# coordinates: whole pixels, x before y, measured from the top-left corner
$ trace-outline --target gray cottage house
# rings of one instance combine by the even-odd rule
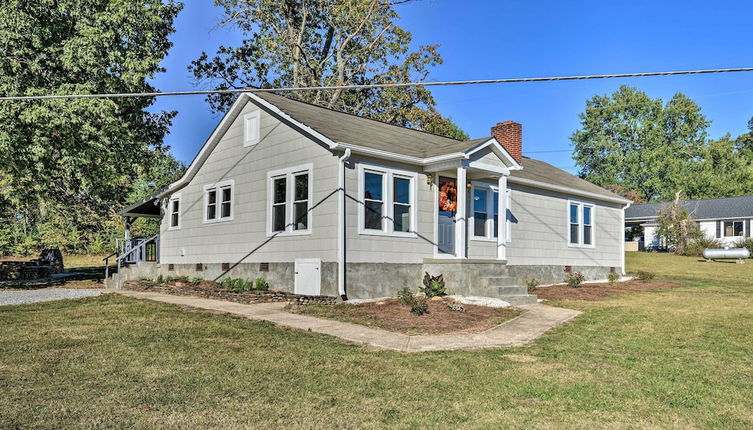
[[[541,161],[522,156],[522,125],[508,120],[491,127],[491,137],[460,141],[327,109],[269,93],[250,92],[240,95],[191,163],[183,177],[156,194],[121,211],[128,221],[136,217],[155,217],[161,220],[161,234],[152,238],[127,238],[119,261],[130,264],[120,274],[123,280],[174,274],[213,279],[219,277],[266,278],[271,287],[300,294],[338,296],[344,299],[386,297],[406,286],[417,291],[424,273],[443,274],[450,293],[504,298],[516,304],[535,300],[522,286],[531,277],[546,282],[561,282],[567,271],[580,271],[590,279],[604,279],[610,271],[624,273],[624,210],[630,201]]]

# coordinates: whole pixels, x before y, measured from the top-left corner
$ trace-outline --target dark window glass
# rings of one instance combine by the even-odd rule
[[[484,237],[486,236],[486,228],[487,214],[483,212],[474,212],[474,232],[475,236]]]
[[[743,222],[741,221],[736,221],[734,227],[734,235],[737,236],[743,236]]]
[[[364,198],[371,200],[376,200],[380,201],[384,199],[382,199],[382,182],[383,176],[380,174],[370,172],[366,172],[364,175],[365,188],[364,189]]]
[[[223,202],[221,205],[221,217],[223,218],[230,217],[231,207],[231,203],[229,202]]]
[[[285,203],[286,199],[286,178],[278,178],[274,180],[274,187],[273,194],[274,198],[273,203]]]
[[[296,202],[294,205],[294,212],[295,225],[294,223],[295,230],[306,230],[308,227],[308,201],[303,201],[301,202]]]
[[[179,222],[179,200],[173,200],[171,206],[171,222],[170,226],[173,227],[177,227]]]
[[[576,223],[576,225],[579,221],[578,210],[578,205],[573,204],[571,205],[570,206],[570,222],[572,223]]]
[[[231,207],[231,198],[232,192],[230,187],[226,187],[221,189],[221,218],[230,217]]]
[[[295,200],[299,201],[300,200],[308,200],[308,174],[303,174],[295,176]]]
[[[587,245],[591,245],[591,240],[592,242],[591,235],[592,228],[589,224],[589,226],[584,226],[583,231],[583,244]]]
[[[394,230],[401,232],[409,232],[411,227],[410,214],[410,205],[394,204]]]
[[[394,201],[397,203],[410,204],[410,179],[396,177],[393,181],[394,183]]]
[[[216,210],[217,194],[216,190],[209,190],[207,198],[207,220],[211,220],[216,218]]]
[[[171,217],[171,227],[177,227],[178,225],[179,220],[178,216],[179,217],[178,213],[173,213]]]
[[[574,244],[578,244],[579,242],[578,238],[579,234],[579,225],[577,224],[571,224],[570,227],[570,243]]]
[[[378,201],[372,201],[368,200],[365,201],[364,220],[364,225],[366,229],[382,230],[382,211],[383,203]]]
[[[273,205],[273,231],[277,232],[285,230],[285,204]]]

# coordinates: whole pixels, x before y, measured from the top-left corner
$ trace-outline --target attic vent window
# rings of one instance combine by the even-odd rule
[[[260,112],[259,110],[249,113],[244,116],[244,147],[247,147],[255,145],[259,142],[260,138]]]

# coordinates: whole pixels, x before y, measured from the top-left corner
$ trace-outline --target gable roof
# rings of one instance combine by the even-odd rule
[[[224,133],[249,101],[258,105],[333,150],[350,148],[371,151],[371,155],[384,158],[401,157],[401,161],[411,162],[424,165],[442,160],[463,159],[481,148],[488,147],[510,165],[510,182],[590,197],[623,204],[629,201],[613,193],[543,162],[524,157],[522,166],[492,137],[462,141],[354,115],[299,101],[271,93],[250,93],[242,93],[217,126],[181,178],[162,191],[155,194],[155,199],[166,196],[187,185],[217,144]]]
[[[490,139],[486,138],[462,141],[384,122],[338,111],[292,99],[271,93],[255,93],[253,94],[272,104],[296,120],[318,131],[333,141],[419,158],[428,158],[455,153],[465,152]]]
[[[697,220],[738,218],[747,217],[753,217],[753,196],[740,196],[738,197],[720,198],[682,201],[681,205],[686,208],[692,217]],[[634,205],[627,209],[625,213],[626,220],[649,220],[657,218],[659,210],[664,206],[671,204],[668,202]]]

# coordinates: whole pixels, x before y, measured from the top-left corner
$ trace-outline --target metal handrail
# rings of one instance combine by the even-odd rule
[[[114,256],[115,256],[119,255],[117,250],[115,251],[104,258],[102,259],[105,263],[105,281],[110,278],[109,277],[109,259]]]
[[[127,252],[121,255],[116,259],[117,263],[117,270],[116,287],[118,290],[121,286],[120,279],[121,271],[120,269],[122,260],[131,254],[138,249],[142,249],[149,243],[158,239],[160,235],[158,233],[152,237],[144,241],[137,246],[133,248]]]

